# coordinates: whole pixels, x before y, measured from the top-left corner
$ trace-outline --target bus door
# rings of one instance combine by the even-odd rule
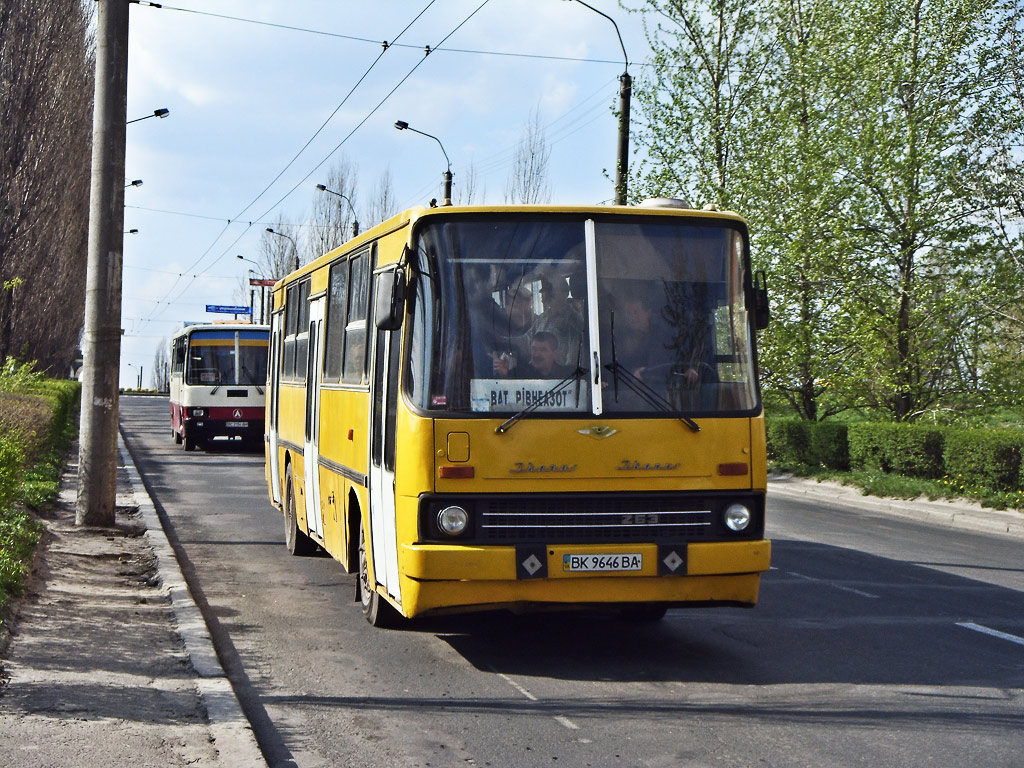
[[[370,428],[371,446],[369,481],[371,502],[370,529],[375,577],[377,582],[384,585],[389,595],[401,602],[399,585],[395,495],[395,448],[397,404],[400,374],[399,367],[400,333],[375,329],[373,377],[371,387],[373,402]]]
[[[306,515],[309,531],[322,539],[324,533],[320,503],[319,470],[320,394],[322,363],[321,339],[324,313],[325,298],[322,296],[310,302],[310,318],[308,340],[306,387],[305,435],[303,456],[304,470]]]
[[[269,447],[268,452],[273,502],[282,504],[281,481],[279,470],[278,439],[278,408],[280,364],[282,333],[283,311],[272,315],[271,322],[271,331],[270,358],[268,362],[269,380],[269,390],[266,402],[266,429]]]

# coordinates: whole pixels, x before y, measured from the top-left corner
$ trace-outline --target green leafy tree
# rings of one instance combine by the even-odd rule
[[[996,36],[1000,7],[991,0],[860,0],[848,9],[848,45],[838,53],[848,82],[840,116],[842,173],[853,189],[848,211],[852,245],[844,275],[849,287],[846,309],[854,323],[861,349],[856,372],[863,380],[868,402],[899,420],[911,419],[931,408],[975,391],[979,328],[992,332],[994,313],[1006,304],[1006,293],[995,285],[993,250],[1000,249],[985,214],[997,205],[991,180],[992,147],[1001,144],[1009,121],[1005,102],[993,84],[1005,80],[1004,57]]]

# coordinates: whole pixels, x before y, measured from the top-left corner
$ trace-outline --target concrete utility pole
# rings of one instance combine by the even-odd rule
[[[128,51],[128,0],[97,0],[95,93],[92,166],[83,351],[84,363],[80,431],[79,475],[76,520],[77,525],[111,526],[115,520],[117,456],[118,407],[124,207],[124,185]]]

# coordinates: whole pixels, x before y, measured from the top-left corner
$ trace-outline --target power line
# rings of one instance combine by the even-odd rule
[[[377,64],[387,50],[386,45],[381,52],[375,59],[330,115],[303,146],[265,188],[242,209],[234,218],[238,219],[258,201],[297,159],[342,107]],[[204,260],[230,226],[232,220],[228,220],[227,224],[203,253],[189,268],[189,272]],[[428,4],[404,27],[396,38],[400,38],[437,0],[431,0]],[[252,221],[228,248],[232,248],[248,231],[252,226]],[[163,299],[171,295],[178,282],[176,280]],[[225,252],[218,256],[214,263],[224,256]],[[297,187],[293,187],[288,194],[289,196]],[[185,287],[186,291],[191,286],[191,282]],[[323,164],[326,160],[317,165],[317,169]],[[277,206],[281,200],[270,209]],[[175,10],[186,10],[184,9],[171,9]]]

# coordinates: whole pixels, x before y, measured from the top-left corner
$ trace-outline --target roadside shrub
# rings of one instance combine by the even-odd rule
[[[848,446],[850,467],[855,470],[870,471],[888,471],[885,448],[889,430],[894,425],[874,423],[857,423],[848,425]]]
[[[810,454],[810,446],[811,440],[809,423],[803,420],[795,419],[768,419],[766,423],[767,457],[771,460],[785,465],[804,464],[814,463]]]
[[[887,447],[889,471],[906,476],[933,479],[942,477],[944,472],[943,450],[944,440],[944,431],[936,427],[913,424],[896,424],[890,435],[890,441]]]
[[[1021,458],[1024,451],[1024,434],[1007,430],[963,430],[949,433],[946,438],[944,454],[945,469],[948,475],[959,478],[963,484],[984,486],[996,491],[1011,491],[1024,489],[1024,469]]]
[[[844,471],[849,469],[850,463],[848,436],[848,424],[836,422],[820,422],[812,425],[810,429],[809,452],[815,464],[819,464],[827,468]]]
[[[24,458],[24,454],[17,440],[12,436],[0,436],[0,511],[7,508],[15,499],[21,482]]]

